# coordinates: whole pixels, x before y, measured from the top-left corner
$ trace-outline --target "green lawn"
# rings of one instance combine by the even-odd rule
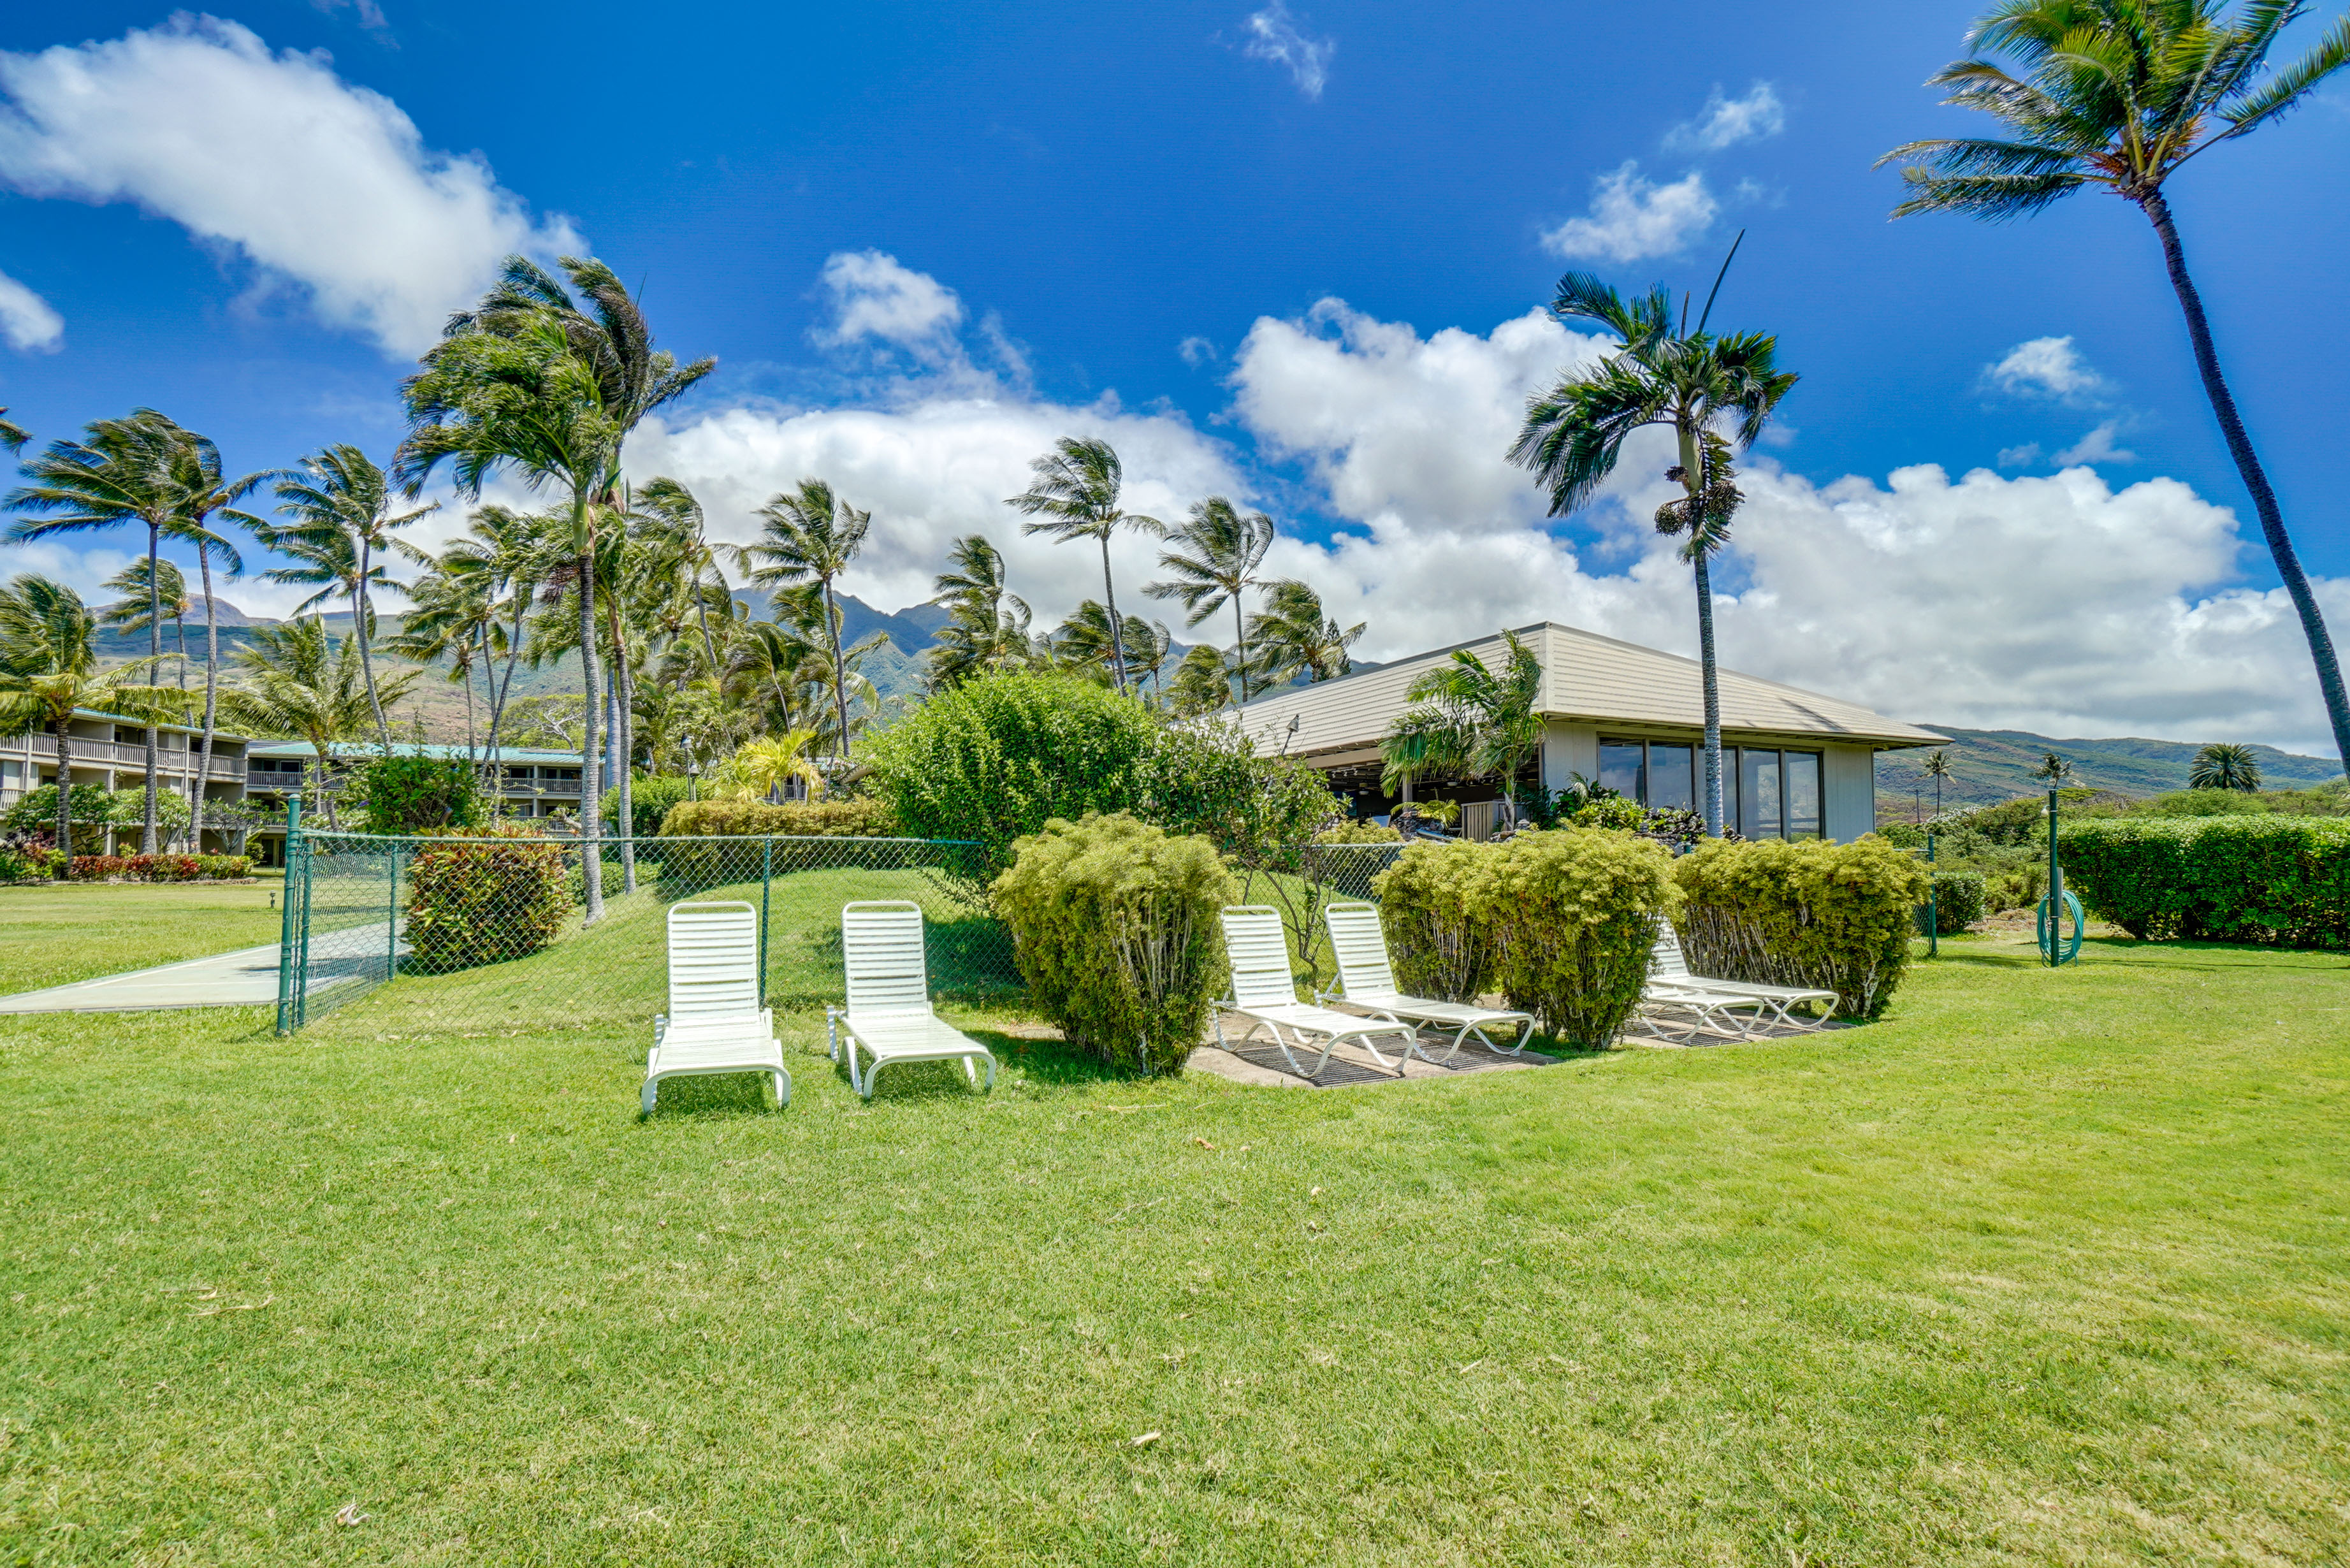
[[[819,1054],[798,1056],[789,1110],[763,1112],[747,1080],[689,1082],[636,1118],[643,1019],[463,1040],[432,1021],[473,977],[400,981],[289,1043],[252,1014],[0,1019],[10,1134],[0,1145],[0,1251],[8,1277],[0,1407],[0,1563],[1674,1563],[1759,1565],[2350,1560],[2350,1184],[2341,1154],[2350,1115],[2350,962],[2338,956],[2101,942],[2055,973],[2011,943],[1949,940],[1879,1025],[1768,1045],[1585,1055],[1553,1068],[1322,1093],[1104,1080],[1052,1044],[994,1034],[1011,1070],[988,1099],[942,1068],[909,1070],[868,1108]]]
[[[252,883],[130,884],[58,884],[0,887],[0,994],[87,979],[278,940],[282,916],[272,905],[282,878],[273,874]]]

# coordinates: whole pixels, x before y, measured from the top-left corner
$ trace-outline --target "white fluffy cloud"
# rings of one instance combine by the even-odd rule
[[[1660,185],[1639,175],[1637,162],[1628,161],[1614,171],[1596,178],[1590,214],[1571,219],[1541,235],[1544,248],[1565,259],[1605,259],[1621,263],[1675,254],[1709,228],[1719,209],[1700,171],[1693,171],[1678,182]]]
[[[1989,380],[2002,391],[2018,395],[2047,397],[2075,403],[2093,401],[2108,389],[2106,379],[2081,357],[2071,336],[2039,337],[2016,345],[2000,360],[1984,370]]]
[[[2060,465],[2094,464],[2101,462],[2129,462],[2137,460],[2135,452],[2119,447],[2116,440],[2123,421],[2109,419],[2095,426],[2073,445],[2054,453],[2054,461]]]
[[[1246,57],[1277,64],[1285,69],[1303,96],[1317,101],[1326,85],[1328,66],[1336,46],[1334,38],[1309,36],[1279,0],[1269,6],[1248,16],[1245,25],[1248,39],[1243,51]]]
[[[52,350],[61,343],[64,321],[56,310],[41,296],[17,280],[0,272],[0,335],[17,351]]]
[[[834,325],[816,333],[819,343],[839,347],[871,337],[910,348],[928,347],[950,337],[962,321],[963,310],[958,296],[931,275],[905,267],[895,257],[877,250],[831,254],[821,270],[819,281],[833,299]]]
[[[386,97],[340,80],[323,54],[272,53],[256,35],[232,21],[181,16],[157,30],[131,30],[119,39],[0,57],[0,180],[26,193],[100,202],[129,202],[179,223],[201,239],[234,247],[270,275],[307,288],[317,313],[328,323],[366,332],[393,357],[410,357],[435,340],[445,315],[475,298],[506,254],[554,252],[577,244],[562,219],[535,223],[519,197],[500,187],[482,160],[429,150],[413,122]]]
[[[1718,86],[1711,90],[1705,108],[1696,119],[1675,127],[1665,139],[1667,149],[1688,151],[1719,151],[1743,140],[1763,139],[1779,133],[1784,128],[1784,111],[1771,82],[1758,80],[1742,99],[1726,99]]]

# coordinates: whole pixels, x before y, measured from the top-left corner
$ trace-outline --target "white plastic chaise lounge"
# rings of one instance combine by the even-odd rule
[[[639,1102],[644,1115],[652,1114],[660,1080],[677,1076],[758,1072],[774,1075],[780,1110],[789,1103],[792,1090],[771,1010],[762,1006],[758,976],[758,913],[747,901],[675,903],[667,915],[669,1012],[657,1017]]]
[[[1534,1021],[1527,1012],[1414,997],[1401,992],[1394,980],[1378,905],[1349,900],[1330,904],[1325,913],[1340,980],[1336,989],[1315,994],[1317,1003],[1338,1000],[1383,1018],[1430,1025],[1453,1032],[1451,1049],[1440,1059],[1430,1057],[1414,1044],[1413,1051],[1440,1064],[1451,1061],[1472,1033],[1491,1053],[1513,1056],[1522,1053]],[[1507,1049],[1498,1046],[1486,1033],[1487,1026],[1506,1024],[1516,1030],[1516,1042]]]
[[[1356,1040],[1380,1066],[1401,1073],[1402,1056],[1418,1048],[1415,1026],[1392,1019],[1370,1019],[1298,1002],[1280,912],[1271,907],[1227,907],[1221,912],[1231,971],[1232,997],[1216,1002],[1215,1029],[1219,1044],[1229,1051],[1222,1014],[1228,1012],[1267,1028],[1294,1074],[1311,1080],[1322,1072],[1338,1043]],[[1292,1032],[1300,1050],[1314,1050],[1310,1037],[1320,1037],[1319,1056],[1312,1071],[1301,1068],[1283,1029]],[[1399,1060],[1391,1064],[1371,1042],[1384,1036],[1400,1043]]]
[[[1759,1027],[1773,1023],[1801,1030],[1823,1027],[1825,1018],[1815,1021],[1798,1018],[1789,1011],[1795,1006],[1812,1002],[1826,1003],[1831,1012],[1839,996],[1834,991],[1732,981],[1696,975],[1690,971],[1675,929],[1669,920],[1659,920],[1652,967],[1652,985],[1682,995],[1696,993],[1757,1003],[1755,1021]]]
[[[847,994],[847,1007],[827,1009],[832,1060],[846,1059],[853,1088],[869,1101],[881,1065],[903,1063],[961,1060],[968,1080],[982,1087],[976,1065],[985,1064],[985,1088],[991,1090],[998,1064],[991,1051],[937,1017],[928,991],[924,918],[920,905],[907,899],[850,902],[841,911]],[[859,1051],[871,1060],[859,1075]]]

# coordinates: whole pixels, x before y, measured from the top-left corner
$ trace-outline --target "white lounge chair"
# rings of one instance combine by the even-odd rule
[[[1755,1022],[1760,1025],[1773,1023],[1802,1029],[1820,1028],[1826,1021],[1795,1017],[1789,1009],[1810,1002],[1825,1003],[1831,1012],[1839,996],[1833,991],[1731,981],[1695,975],[1690,970],[1672,923],[1659,919],[1652,969],[1652,984],[1669,991],[1743,1000],[1758,1004]]]
[[[991,1090],[998,1064],[989,1050],[937,1017],[928,991],[924,919],[920,906],[907,899],[850,902],[842,909],[842,928],[847,990],[847,1007],[826,1010],[832,1059],[846,1059],[853,1088],[869,1101],[880,1065],[901,1063],[961,1060],[968,1080],[981,1087],[976,1064],[985,1063],[985,1088]],[[859,1075],[859,1050],[872,1060]]]
[[[669,1012],[657,1017],[639,1102],[646,1116],[654,1110],[659,1082],[669,1077],[764,1071],[775,1077],[779,1108],[788,1105],[792,1090],[770,1009],[763,1007],[758,981],[758,913],[747,901],[681,902],[671,907],[667,916]]]
[[[1470,1034],[1474,1033],[1490,1052],[1511,1055],[1521,1054],[1534,1023],[1530,1013],[1414,997],[1401,992],[1394,981],[1378,905],[1347,900],[1330,904],[1324,910],[1340,980],[1336,989],[1315,994],[1317,1003],[1338,1000],[1383,1018],[1429,1024],[1453,1031],[1451,1046],[1440,1062],[1451,1062]],[[1487,1025],[1508,1024],[1516,1031],[1516,1043],[1505,1049],[1495,1044],[1485,1032]],[[1419,1049],[1415,1039],[1414,1051],[1435,1062]]]
[[[1232,978],[1232,997],[1218,1002],[1215,1027],[1219,1044],[1230,1051],[1223,1030],[1222,1012],[1229,1012],[1268,1028],[1294,1074],[1310,1079],[1318,1075],[1340,1041],[1354,1039],[1382,1066],[1400,1072],[1402,1060],[1390,1064],[1371,1042],[1380,1036],[1398,1040],[1405,1054],[1418,1048],[1414,1026],[1394,1020],[1372,1020],[1297,1002],[1285,937],[1279,911],[1269,907],[1227,907],[1221,912]],[[1283,1029],[1296,1035],[1299,1049],[1311,1050],[1309,1036],[1321,1036],[1320,1055],[1311,1072],[1301,1069]]]

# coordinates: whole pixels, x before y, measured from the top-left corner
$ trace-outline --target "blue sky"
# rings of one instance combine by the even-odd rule
[[[812,470],[874,505],[880,535],[861,588],[888,607],[921,597],[953,535],[1014,531],[999,501],[1055,431],[1096,428],[1122,442],[1142,502],[1162,514],[1222,488],[1274,510],[1291,536],[1282,557],[1391,654],[1544,615],[1667,647],[1693,642],[1686,580],[1644,529],[1657,465],[1643,462],[1590,514],[1555,524],[1499,454],[1524,392],[1594,347],[1526,318],[1567,265],[1702,292],[1732,233],[1748,231],[1716,323],[1773,331],[1802,380],[1754,473],[1724,621],[1731,661],[1922,719],[2319,745],[2312,681],[2255,536],[2226,514],[2242,497],[2202,403],[2150,232],[2121,202],[2085,195],[2027,224],[1887,219],[1898,182],[1869,163],[1894,143],[1965,122],[1918,84],[1958,50],[1970,5],[1159,5],[1155,6],[504,6],[242,5],[201,20],[130,5],[17,7],[1,27],[0,288],[0,401],[43,439],[147,403],[214,436],[241,468],[277,466],[331,439],[388,452],[400,431],[390,389],[407,360],[503,250],[581,244],[641,283],[664,344],[722,369],[632,449],[631,469],[688,475],[723,517]],[[2328,282],[2349,234],[2350,86],[2178,180],[2173,197],[2246,413],[2342,632],[2350,545],[2326,480],[2343,397],[2334,355],[2350,305]],[[1048,619],[1088,590],[1081,562],[1035,543],[1014,563]],[[87,576],[129,540],[0,562]],[[1137,539],[1120,554],[1121,579],[1147,577],[1151,547]],[[226,596],[270,609],[285,594],[258,586]]]

